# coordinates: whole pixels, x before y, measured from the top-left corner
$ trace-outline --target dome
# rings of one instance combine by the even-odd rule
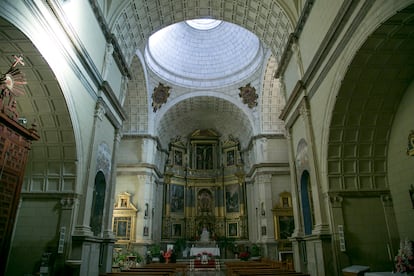
[[[145,52],[146,63],[152,71],[160,77],[176,85],[193,88],[211,88],[225,86],[235,83],[252,75],[262,63],[263,53],[258,37],[249,31],[237,25],[217,20],[210,20],[196,21],[192,20],[171,25],[153,34],[149,39]]]

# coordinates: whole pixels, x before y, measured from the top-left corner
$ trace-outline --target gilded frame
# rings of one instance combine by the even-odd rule
[[[183,225],[182,223],[178,223],[174,222],[173,224],[172,222],[171,229],[171,236],[174,238],[181,238],[183,233]]]
[[[227,236],[230,237],[239,237],[239,225],[237,221],[233,222],[228,222],[227,225]]]

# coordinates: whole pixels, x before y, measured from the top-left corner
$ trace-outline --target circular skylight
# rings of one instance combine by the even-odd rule
[[[199,27],[193,27],[186,21],[174,24],[160,30],[150,37],[145,52],[145,60],[150,70],[162,78],[174,84],[186,87],[209,88],[226,86],[236,83],[253,75],[259,68],[263,61],[264,56],[260,41],[256,35],[246,29],[234,24],[218,20],[204,19],[190,20],[191,24],[195,21]]]
[[[199,30],[208,30],[212,29],[216,27],[222,22],[221,20],[209,19],[195,19],[193,20],[187,20],[186,23],[192,27]]]

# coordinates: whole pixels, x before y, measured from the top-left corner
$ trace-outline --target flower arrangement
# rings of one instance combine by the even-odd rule
[[[250,253],[246,251],[244,251],[240,253],[239,256],[240,259],[246,261],[249,259],[250,255]]]
[[[132,250],[130,250],[123,248],[114,248],[113,255],[112,266],[115,267],[135,267],[139,265],[143,260],[142,256],[137,252]]]
[[[213,253],[207,252],[203,251],[205,252],[199,253],[197,255],[197,259],[201,261],[202,264],[206,264],[211,260],[213,256],[212,254]]]
[[[395,268],[396,272],[414,272],[414,254],[413,256],[414,245],[413,241],[411,241],[407,239],[404,240],[406,241],[401,241],[400,244],[400,248],[397,255],[394,259],[395,263]]]

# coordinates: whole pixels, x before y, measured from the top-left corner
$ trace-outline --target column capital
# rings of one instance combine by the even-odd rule
[[[63,197],[65,198],[61,198],[60,202],[62,210],[63,209],[73,209],[74,205],[78,203],[78,199],[73,197]]]
[[[330,201],[332,205],[332,207],[338,208],[342,208],[343,197],[341,195],[335,194],[333,194],[329,196]]]

